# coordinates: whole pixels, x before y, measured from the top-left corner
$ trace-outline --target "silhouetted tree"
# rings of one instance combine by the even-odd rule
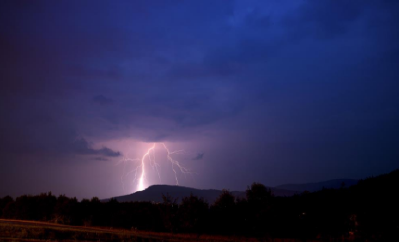
[[[3,211],[9,203],[10,204],[14,202],[14,201],[12,197],[8,196],[1,198],[0,201],[0,217],[3,217],[4,216],[4,212]]]
[[[258,183],[254,183],[249,187],[247,188],[246,192],[246,196],[248,204],[248,211],[247,209],[249,223],[248,221],[249,228],[251,233],[258,236],[267,236],[271,230],[272,219],[270,215],[271,206],[272,204],[272,200],[273,196],[271,190],[267,188],[262,184]]]
[[[54,217],[53,219],[55,223],[68,224],[76,224],[75,218],[76,220],[77,205],[78,203],[76,198],[69,198],[64,195],[60,195],[57,199],[56,204],[54,210]]]
[[[180,231],[187,232],[194,232],[198,234],[203,233],[207,224],[206,220],[208,215],[208,203],[201,198],[191,195],[188,197],[183,198],[181,203],[179,207],[179,221]]]
[[[160,206],[161,210],[161,214],[163,221],[164,226],[167,231],[172,232],[177,232],[178,226],[178,215],[177,217],[178,209],[177,198],[173,198],[168,194],[166,195],[162,194],[163,202]]]
[[[222,190],[220,195],[211,207],[211,217],[213,225],[215,229],[214,233],[218,233],[227,234],[231,233],[231,231],[236,231],[235,228],[237,216],[235,210],[235,197],[227,190]]]

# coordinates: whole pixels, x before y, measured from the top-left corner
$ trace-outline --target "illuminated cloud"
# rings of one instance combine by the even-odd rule
[[[85,139],[81,138],[82,139],[77,139],[74,143],[74,149],[75,153],[83,155],[100,155],[108,157],[116,157],[121,156],[121,153],[117,151],[113,151],[112,149],[105,147],[98,149],[91,148],[89,144]]]

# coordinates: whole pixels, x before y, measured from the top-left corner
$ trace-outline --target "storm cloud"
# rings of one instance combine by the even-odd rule
[[[27,159],[42,165],[55,164],[54,171],[66,164],[89,164],[94,159],[116,161],[137,147],[133,146],[117,147],[125,140],[147,143],[154,142],[167,142],[186,145],[196,155],[199,173],[207,174],[188,184],[196,187],[242,189],[256,179],[268,185],[344,177],[359,178],[390,171],[398,166],[398,1],[344,1],[170,1],[20,1],[0,2],[0,134],[0,170],[11,170],[0,183],[22,174],[19,168]],[[95,184],[118,180],[119,176],[107,175],[97,163],[91,171],[100,174],[91,178]],[[76,184],[87,183],[88,175],[77,175]],[[22,184],[15,194],[30,192]],[[70,194],[85,193],[79,188],[70,188]],[[102,190],[97,196],[110,195]],[[240,177],[231,182],[231,176]]]
[[[204,156],[204,153],[198,153],[200,154],[196,154],[198,155],[191,160],[202,160]]]
[[[92,100],[96,103],[103,106],[109,105],[113,104],[114,101],[113,100],[102,95],[96,95],[98,96],[94,96]]]
[[[121,153],[116,151],[113,151],[112,149],[105,147],[103,147],[99,149],[95,149],[91,148],[89,144],[85,139],[82,138],[77,140],[74,143],[74,150],[77,154],[90,155],[102,155],[108,157],[116,157],[121,156]]]

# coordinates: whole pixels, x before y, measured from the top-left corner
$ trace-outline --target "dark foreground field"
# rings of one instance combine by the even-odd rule
[[[245,198],[236,198],[228,191],[223,191],[216,201],[210,205],[201,198],[191,195],[182,199],[179,204],[167,194],[162,203],[142,202],[119,202],[114,199],[102,203],[98,198],[84,199],[79,203],[76,198],[69,198],[62,195],[56,197],[50,193],[36,196],[26,195],[14,199],[10,197],[0,198],[0,241],[162,241],[294,241],[325,241],[384,242],[399,241],[399,205],[398,169],[388,174],[359,181],[357,185],[348,188],[342,187],[338,189],[325,189],[315,192],[306,192],[290,197],[276,197],[262,184],[254,183],[247,189]]]
[[[139,231],[134,231],[119,229],[92,227],[62,225],[43,222],[16,220],[10,220],[0,219],[0,241],[123,241],[127,242],[130,241],[156,242],[161,241],[206,241],[210,242],[215,241],[224,241],[228,242],[233,241],[246,241],[250,242],[259,240],[254,238],[236,237],[213,236],[203,235],[199,236],[187,234],[181,234],[159,233]],[[299,240],[287,239],[274,239],[275,242],[296,242]]]

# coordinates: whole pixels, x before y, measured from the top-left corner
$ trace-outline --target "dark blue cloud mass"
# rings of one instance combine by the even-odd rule
[[[94,96],[92,100],[96,103],[103,106],[107,105],[111,105],[113,102],[113,100],[102,95],[96,95],[98,96]]]
[[[204,153],[200,153],[196,155],[192,160],[202,160],[204,156]]]
[[[186,143],[193,152],[203,151],[194,160],[203,159],[194,167],[201,176],[185,185],[204,188],[244,189],[250,182],[259,181],[268,185],[325,180],[333,178],[362,178],[398,169],[399,77],[399,25],[398,0],[315,1],[311,0],[273,1],[35,1],[16,0],[0,2],[0,155],[0,170],[10,171],[0,176],[0,184],[22,174],[20,167],[33,162],[43,168],[38,174],[61,171],[69,163],[75,180],[68,189],[60,185],[60,192],[85,197],[92,190],[78,185],[92,178],[94,186],[102,187],[115,177],[107,176],[97,161],[119,159],[126,152],[112,144],[123,141]],[[37,192],[25,185],[28,178],[21,178],[17,184],[1,191],[12,194]],[[94,176],[81,173],[92,161]],[[114,196],[116,192],[102,190],[97,196]],[[37,189],[47,192],[45,185],[36,185]]]

